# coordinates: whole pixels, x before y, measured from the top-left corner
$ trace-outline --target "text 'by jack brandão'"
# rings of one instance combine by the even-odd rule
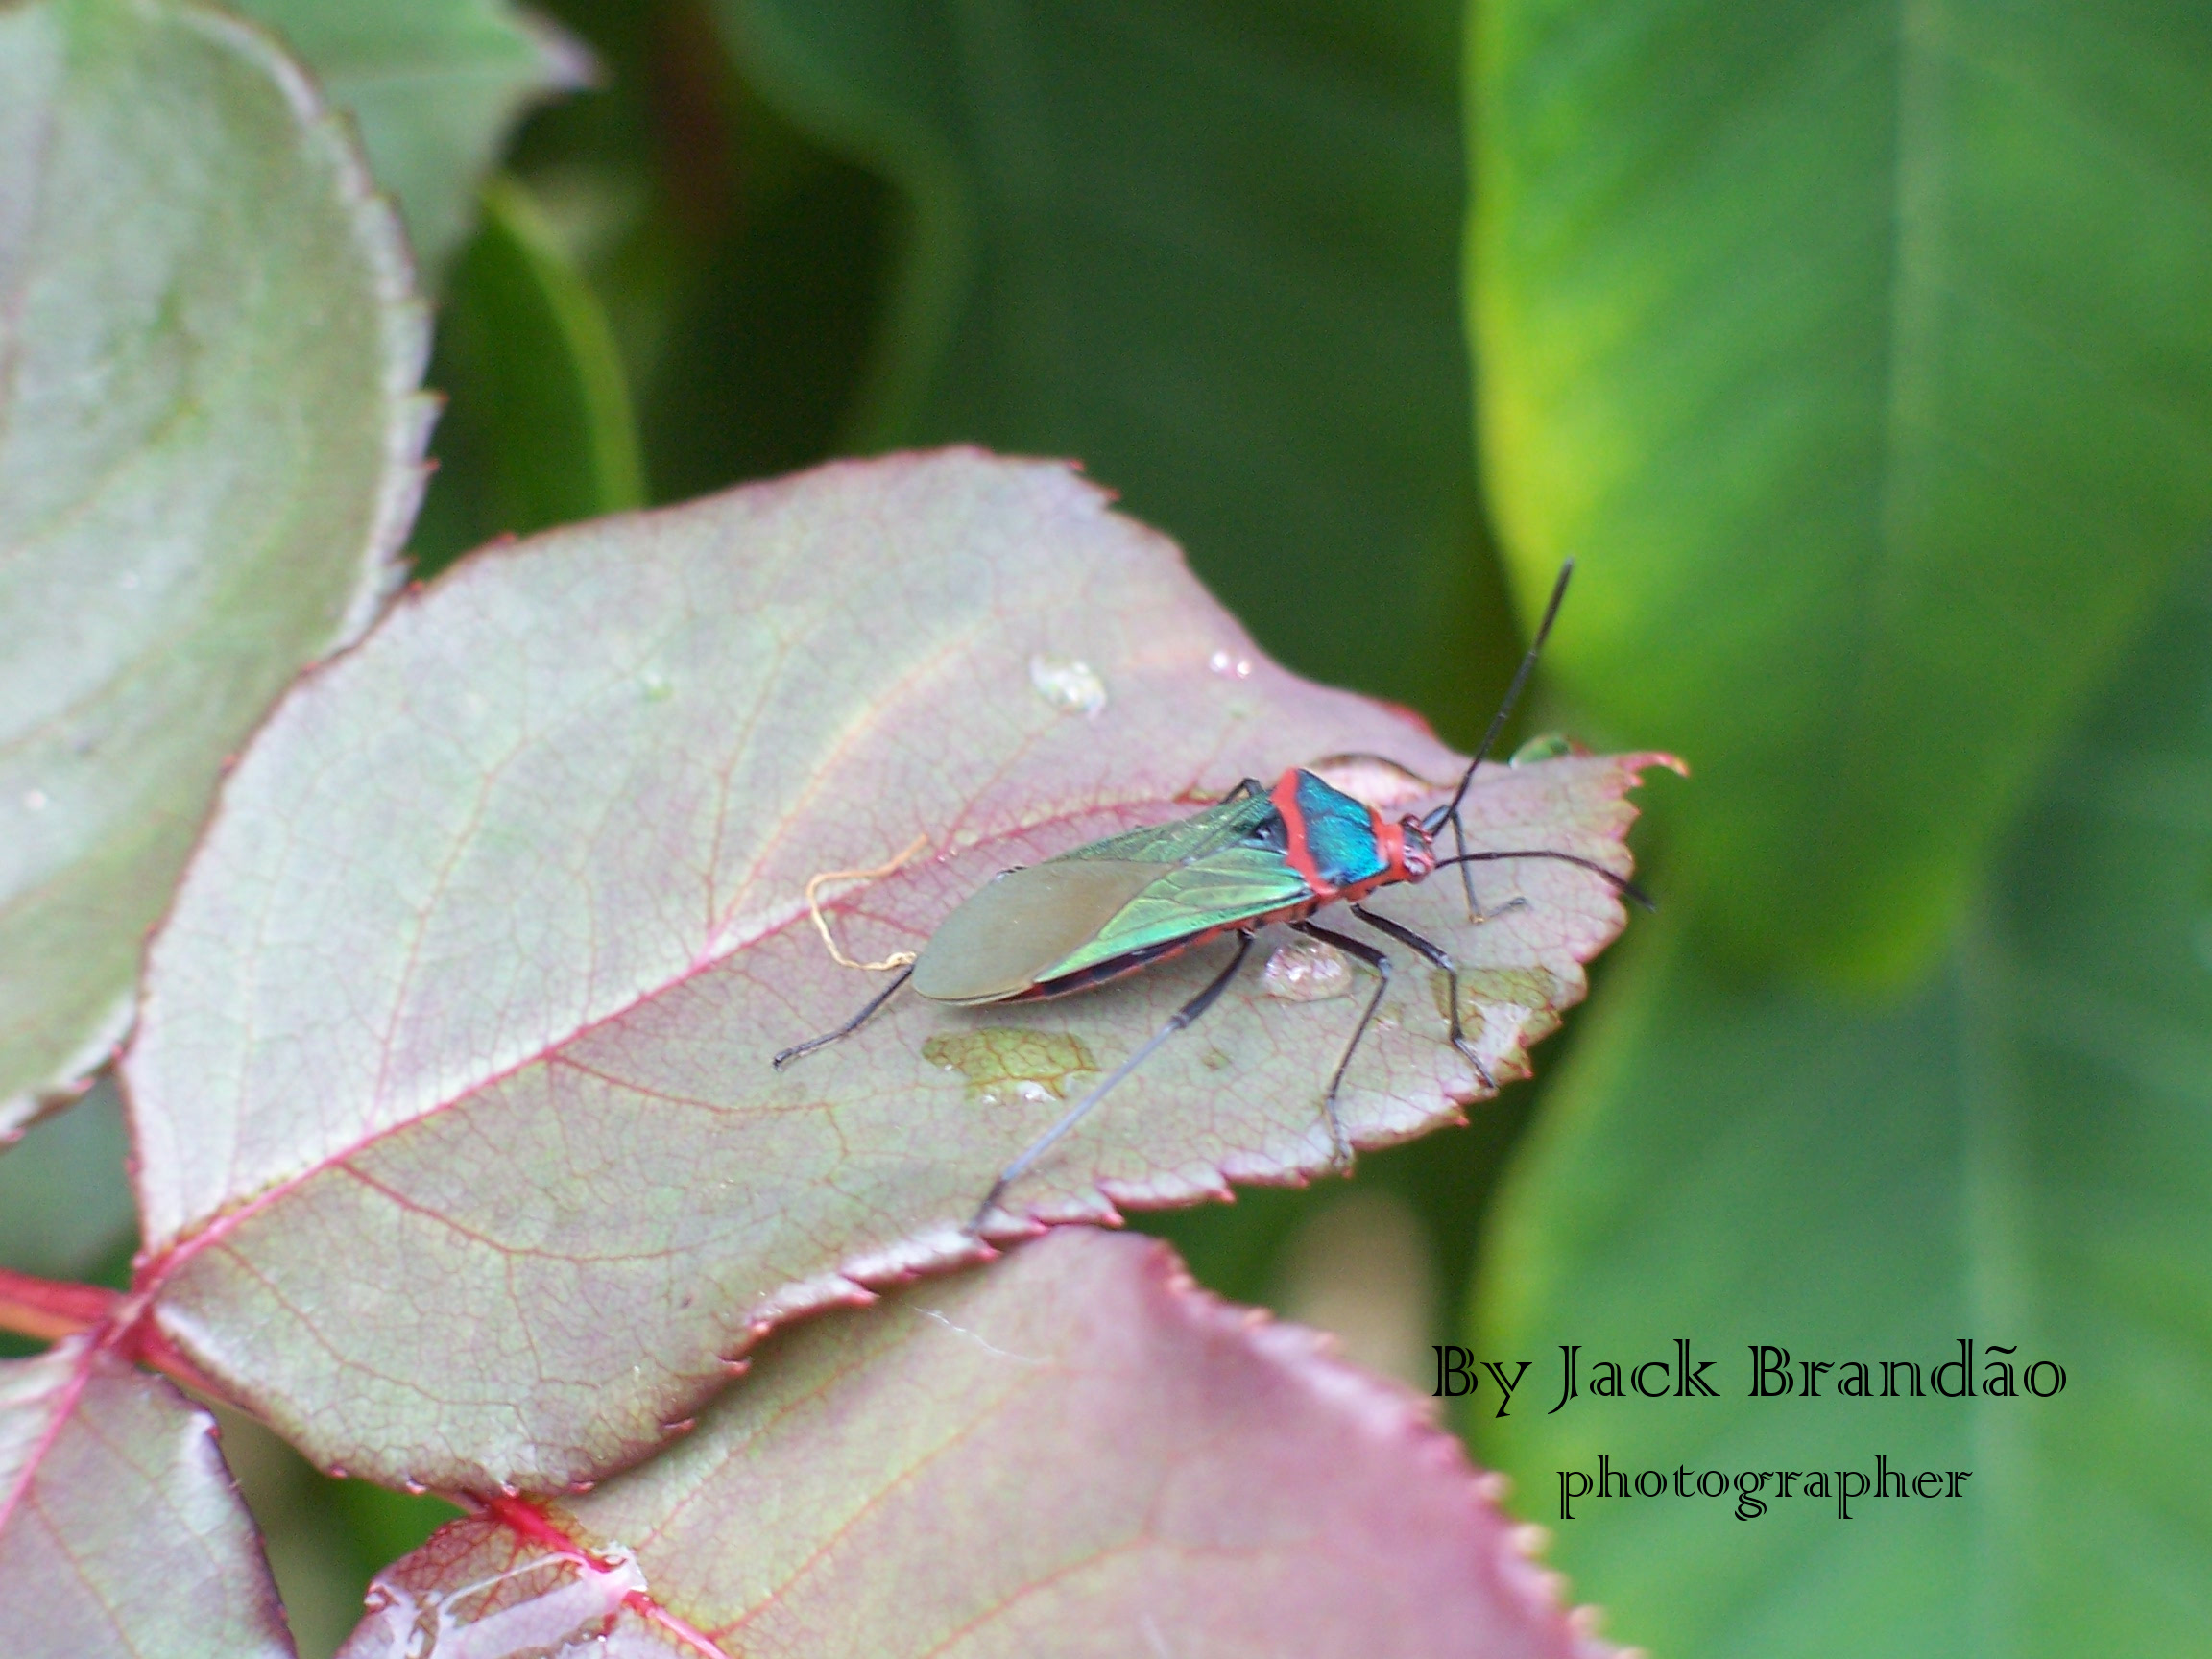
[[[1696,1402],[1732,1396],[1764,1401],[1896,1402],[1910,1400],[2053,1399],[2066,1388],[2066,1370],[2049,1358],[2021,1362],[2016,1346],[1960,1337],[1955,1352],[1928,1358],[1815,1358],[1773,1343],[1746,1344],[1743,1362],[1730,1375],[1713,1358],[1699,1358],[1690,1338],[1674,1338],[1671,1354],[1603,1357],[1587,1354],[1582,1344],[1561,1344],[1555,1377],[1529,1379],[1532,1360],[1491,1360],[1456,1345],[1435,1345],[1437,1397],[1495,1399],[1494,1416],[1508,1417],[1517,1406],[1554,1416],[1588,1399]],[[1873,1453],[1870,1467],[1724,1470],[1621,1469],[1601,1451],[1590,1467],[1558,1470],[1558,1520],[1571,1522],[1599,1503],[1639,1499],[1733,1498],[1736,1518],[1755,1520],[1780,1500],[1813,1500],[1834,1504],[1837,1519],[1854,1519],[1853,1505],[1885,1499],[1955,1500],[1964,1495],[1972,1470],[1892,1468],[1887,1453]]]

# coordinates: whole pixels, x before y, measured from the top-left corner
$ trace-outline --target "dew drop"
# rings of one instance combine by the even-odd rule
[[[522,1652],[573,1654],[595,1650],[629,1598],[647,1593],[647,1582],[631,1551],[612,1543],[594,1559],[577,1554],[534,1554],[508,1568],[455,1586],[421,1587],[404,1582],[405,1561],[373,1581],[365,1601],[366,1618],[348,1645],[347,1653],[368,1659],[465,1659],[466,1655]]]
[[[1300,937],[1278,948],[1269,957],[1262,974],[1262,987],[1267,994],[1285,1001],[1311,1002],[1348,996],[1352,983],[1352,967],[1341,952],[1325,942]]]
[[[648,702],[661,702],[668,700],[673,694],[674,686],[667,677],[656,669],[648,669],[639,676],[639,686],[642,697]]]
[[[1082,661],[1040,654],[1031,656],[1027,668],[1032,688],[1048,704],[1061,711],[1095,716],[1107,706],[1108,694],[1104,681],[1094,669]]]
[[[1235,656],[1227,650],[1216,649],[1209,658],[1208,666],[1210,671],[1219,677],[1238,680],[1248,679],[1253,671],[1253,661],[1248,658]]]
[[[29,810],[35,812],[44,811],[51,804],[49,796],[42,789],[33,788],[26,791],[22,798],[23,805]]]
[[[1548,733],[1533,736],[1518,747],[1511,756],[1509,765],[1517,767],[1570,756],[1588,754],[1586,747],[1563,733]]]

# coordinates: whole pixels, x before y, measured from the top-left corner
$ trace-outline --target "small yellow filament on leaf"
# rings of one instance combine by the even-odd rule
[[[838,881],[866,881],[878,879],[895,873],[929,844],[927,835],[919,834],[888,863],[871,869],[842,870],[819,873],[809,879],[805,891],[812,922],[832,960],[844,967],[870,972],[883,972],[911,965],[916,959],[914,951],[898,951],[879,961],[863,963],[847,956],[838,945],[823,913],[819,894],[823,884]]]

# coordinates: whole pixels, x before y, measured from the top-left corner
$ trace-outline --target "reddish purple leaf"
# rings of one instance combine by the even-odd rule
[[[1072,1227],[1017,1250],[999,1268],[906,1288],[867,1313],[836,1313],[777,1339],[751,1383],[719,1401],[691,1438],[588,1496],[541,1507],[507,1500],[445,1530],[378,1578],[369,1614],[341,1659],[516,1659],[605,1639],[609,1654],[1006,1657],[1308,1655],[1591,1659],[1610,1652],[1556,1603],[1557,1578],[1532,1565],[1455,1439],[1431,1425],[1425,1401],[1324,1355],[1325,1339],[1195,1291],[1165,1245]]]
[[[1275,669],[1190,577],[1169,542],[1119,517],[1064,467],[954,452],[838,466],[674,510],[583,525],[470,561],[294,691],[239,766],[151,961],[142,1027],[128,1064],[157,1317],[197,1361],[324,1462],[446,1489],[555,1488],[637,1459],[713,1394],[733,1358],[778,1320],[977,1253],[961,1228],[999,1169],[1215,968],[1219,946],[1115,987],[1028,1008],[954,1012],[907,998],[863,1035],[775,1075],[770,1055],[842,1018],[881,981],[834,965],[806,921],[803,892],[817,872],[878,866],[921,833],[934,853],[836,904],[844,943],[864,959],[913,947],[991,873],[1218,796],[1244,776],[1343,752],[1385,754],[1430,779],[1452,776],[1455,759],[1402,715]],[[1358,1004],[1281,998],[1255,968],[1200,1028],[1168,1046],[1008,1197],[1015,1211],[1065,1220],[1221,1193],[1225,1180],[1297,1181],[1328,1163],[1320,1097]],[[1517,1075],[1623,918],[1603,880],[1555,862],[1485,867],[1483,902],[1529,903],[1477,926],[1451,880],[1380,899],[1471,965],[1469,1019],[1493,1074]],[[1446,1035],[1437,986],[1408,963],[1342,1102],[1356,1142],[1378,1146],[1454,1119],[1479,1085]],[[1624,793],[1646,757],[1567,758],[1487,772],[1469,804],[1476,846],[1561,848],[1626,871]]]
[[[214,1443],[214,1421],[172,1387],[79,1336],[29,1360],[0,1362],[0,1626],[7,1653],[26,1659],[288,1659],[293,1652],[256,1534]]]

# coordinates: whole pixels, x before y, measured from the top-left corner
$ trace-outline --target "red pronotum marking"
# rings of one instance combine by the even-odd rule
[[[1310,847],[1306,820],[1297,799],[1299,771],[1294,768],[1285,772],[1269,793],[1286,828],[1286,857],[1312,893],[1314,908],[1334,898],[1337,889],[1322,878]]]

